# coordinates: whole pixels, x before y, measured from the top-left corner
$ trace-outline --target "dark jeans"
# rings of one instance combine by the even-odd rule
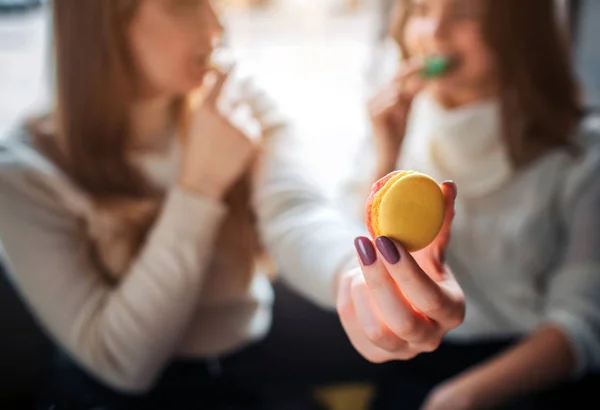
[[[489,359],[512,345],[515,340],[506,340],[472,344],[455,344],[443,343],[435,352],[422,354],[409,361],[393,363],[393,369],[386,369],[387,374],[379,384],[378,396],[374,405],[377,409],[402,410],[418,410],[431,390],[441,383],[475,365]],[[497,407],[496,410],[568,410],[575,409],[579,410],[600,408],[597,402],[597,392],[600,387],[600,375],[590,375],[574,383],[565,383],[552,390],[540,392]]]
[[[372,382],[376,387],[376,393],[372,406],[372,410],[416,410],[433,387],[468,368],[489,358],[511,345],[511,340],[465,345],[443,344],[435,352],[419,355],[414,360],[373,365],[358,355],[349,342],[335,313],[325,312],[306,301],[280,284],[276,284],[273,327],[265,339],[231,356],[213,360],[175,361],[168,365],[152,391],[143,397],[135,397],[124,395],[107,388],[83,372],[66,355],[57,355],[44,396],[39,405],[38,410],[138,410],[170,409],[189,410],[288,410],[321,409],[311,398],[311,392],[314,387],[345,382]],[[525,399],[504,408],[514,410],[586,409],[582,402],[595,397],[592,393],[599,387],[598,378],[588,378],[583,382]]]
[[[264,340],[250,346],[231,356],[213,360],[177,361],[169,364],[152,391],[143,397],[131,397],[112,391],[86,374],[64,354],[57,355],[45,393],[38,409],[49,410],[53,404],[57,410],[175,409],[179,410],[194,409],[262,409],[320,409],[311,399],[311,391],[313,387],[344,382],[376,381],[381,373],[388,365],[374,365],[363,359],[350,344],[335,313],[324,311],[303,299],[278,282],[275,286],[275,303],[272,329]]]

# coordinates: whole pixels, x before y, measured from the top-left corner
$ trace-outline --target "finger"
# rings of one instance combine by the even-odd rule
[[[233,55],[232,50],[220,43],[215,45],[210,57],[210,65],[214,68],[224,71],[229,71],[235,63],[235,56]]]
[[[393,80],[402,84],[406,79],[417,76],[425,68],[426,60],[423,56],[417,55],[405,61],[397,74]]]
[[[432,342],[431,350],[437,348],[439,331],[437,323],[415,310],[411,304],[402,293],[386,269],[382,261],[378,259],[374,260],[376,253],[370,240],[365,237],[361,237],[354,241],[359,254],[363,274],[371,297],[386,326],[398,337],[412,344],[427,344]]]
[[[408,343],[404,340],[395,335],[383,321],[380,314],[377,310],[375,304],[370,296],[368,287],[363,276],[359,275],[354,278],[351,285],[351,295],[358,321],[365,335],[370,342],[387,352],[394,353],[408,348]]]
[[[251,108],[248,105],[244,104],[237,107],[227,118],[231,124],[249,140],[255,142],[259,142],[262,132],[262,128],[260,124],[252,114]]]
[[[405,104],[409,104],[415,97],[419,92],[425,88],[426,82],[421,76],[411,76],[410,78],[406,79],[403,86],[400,90],[399,98],[401,102]]]
[[[211,72],[214,77],[213,82],[207,94],[206,98],[206,102],[216,107],[216,105],[223,89],[233,69],[233,66],[227,70],[214,70]]]
[[[391,126],[396,129],[404,124],[406,119],[408,109],[401,100],[399,96],[395,96],[387,101],[381,103],[381,106],[377,107],[376,110],[371,110],[370,113],[371,120],[374,125],[382,121],[387,126]]]
[[[421,73],[425,66],[425,59],[421,56],[416,56],[405,63],[399,74],[394,79],[394,81],[397,85],[399,92],[398,96],[400,101],[406,104],[413,100],[413,98],[425,87],[426,82]]]
[[[451,228],[455,213],[455,201],[458,193],[456,184],[451,181],[444,181],[441,186],[445,202],[445,214],[443,223],[439,233],[431,245],[434,250],[434,262],[437,272],[441,274],[445,271],[445,251],[449,243],[451,235]]]
[[[400,131],[402,127],[406,125],[407,115],[407,110],[403,108],[398,104],[390,110],[389,114],[388,121],[392,129]],[[397,132],[392,134],[398,138],[402,138],[404,134],[403,132]]]
[[[227,94],[227,99],[219,98],[219,105],[221,112],[225,115],[230,115],[242,106],[248,104],[243,95],[239,87],[235,86]]]
[[[361,327],[358,321],[356,310],[351,295],[351,289],[353,278],[357,275],[347,275],[341,279],[337,297],[337,311],[342,325],[351,343],[357,351],[369,360],[376,363],[380,363],[390,359],[388,352],[374,345],[368,340]],[[358,270],[356,274],[361,274]]]
[[[443,326],[445,321],[453,318],[457,313],[457,307],[454,300],[449,297],[440,286],[421,269],[410,254],[400,245],[385,237],[378,237],[376,241],[377,250],[387,270],[404,295],[417,310],[428,317],[438,322]]]
[[[263,114],[269,110],[273,109],[273,105],[267,95],[263,91],[258,88],[251,78],[247,77],[240,84],[240,94],[244,96],[244,100],[252,110],[253,115],[258,116]]]
[[[371,101],[369,105],[369,110],[372,116],[376,116],[387,110],[398,103],[399,99],[399,95],[400,91],[395,87],[389,87],[381,92],[378,96]]]
[[[370,113],[371,120],[375,123],[383,120],[384,121],[392,115],[394,115],[395,111],[402,111],[402,108],[399,106],[397,98],[396,100],[391,100],[382,105],[375,110],[372,110]]]

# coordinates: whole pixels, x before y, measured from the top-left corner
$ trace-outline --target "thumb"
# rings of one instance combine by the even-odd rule
[[[442,183],[441,188],[444,196],[445,204],[445,215],[443,223],[439,233],[432,244],[432,248],[435,256],[438,272],[442,273],[444,270],[443,266],[445,262],[445,252],[450,240],[452,223],[455,215],[455,202],[458,192],[456,184],[451,181],[446,181]]]
[[[233,67],[225,71],[216,69],[211,73],[214,77],[213,81],[206,96],[206,102],[214,106],[216,106],[219,97],[233,69]]]

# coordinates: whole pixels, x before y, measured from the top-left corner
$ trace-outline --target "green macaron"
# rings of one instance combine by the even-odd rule
[[[452,66],[453,60],[447,57],[441,56],[429,56],[425,62],[425,66],[422,71],[422,76],[425,78],[433,78],[441,76],[448,72]]]

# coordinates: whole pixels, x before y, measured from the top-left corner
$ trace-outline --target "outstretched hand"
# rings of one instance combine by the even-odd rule
[[[440,232],[434,241],[423,250],[410,254],[399,244],[386,237],[378,237],[374,243],[367,237],[356,238],[355,243],[361,267],[342,274],[338,283],[337,308],[341,322],[353,345],[365,358],[373,362],[410,359],[421,353],[435,350],[446,333],[463,322],[465,311],[465,301],[461,287],[444,264],[444,253],[449,241],[457,189],[452,182],[444,182],[442,188],[446,203],[445,221]]]

